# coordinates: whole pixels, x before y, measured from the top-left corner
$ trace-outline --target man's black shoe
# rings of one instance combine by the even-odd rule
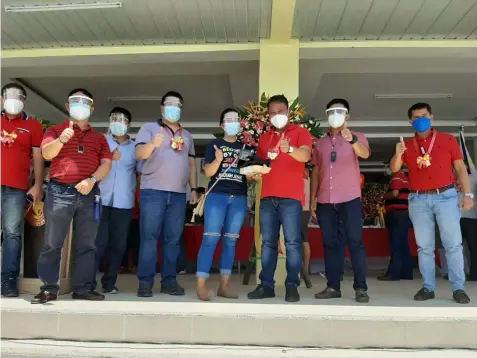
[[[148,298],[153,296],[153,293],[151,288],[145,287],[139,287],[137,294],[138,297]]]
[[[455,302],[462,304],[466,304],[470,303],[470,299],[464,290],[457,290],[453,292],[453,298]]]
[[[285,301],[288,302],[296,302],[300,301],[300,296],[296,287],[287,287],[286,290]]]
[[[73,293],[72,296],[73,299],[83,300],[96,301],[103,301],[105,298],[105,296],[95,291],[89,291],[81,294]]]
[[[165,286],[161,286],[161,288],[160,292],[164,294],[168,294],[174,296],[181,296],[185,295],[185,291],[178,283],[174,283],[176,284],[173,284]]]
[[[328,287],[327,286],[324,290],[316,294],[315,293],[315,298],[318,299],[327,299],[338,298],[342,297],[341,292],[339,291],[334,290]]]
[[[40,293],[35,296],[34,297],[31,301],[32,304],[43,304],[48,302],[57,300],[57,295],[58,294],[47,291],[41,291]]]
[[[421,288],[414,296],[414,300],[419,301],[424,301],[428,300],[433,299],[435,298],[435,294],[434,292],[424,288]]]
[[[379,276],[378,275],[377,280],[382,281],[398,281],[401,279],[393,278],[392,276],[385,274],[386,275]]]
[[[19,292],[17,286],[17,280],[15,279],[9,279],[2,283],[1,290],[1,294],[3,297],[12,298],[17,297],[19,296]]]
[[[359,289],[355,291],[355,298],[356,302],[361,303],[368,303],[370,299],[369,296],[366,291],[362,289]]]
[[[255,290],[247,294],[248,299],[259,299],[274,298],[275,296],[275,292],[273,288],[259,284]]]

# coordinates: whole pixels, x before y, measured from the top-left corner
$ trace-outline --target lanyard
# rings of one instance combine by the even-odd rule
[[[419,150],[417,142],[416,137],[414,137],[413,142],[415,148],[418,153],[418,157],[420,155],[426,155],[426,154],[430,155],[432,151],[436,136],[435,130],[432,131],[432,136],[431,141],[429,147],[427,151],[426,152],[422,146],[421,147],[419,152]]]

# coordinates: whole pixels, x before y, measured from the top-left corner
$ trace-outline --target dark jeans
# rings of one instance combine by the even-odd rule
[[[325,269],[328,281],[327,286],[335,290],[340,290],[340,281],[343,270],[345,254],[341,240],[345,239],[349,249],[351,257],[351,261],[354,273],[354,289],[362,289],[367,290],[366,279],[366,253],[363,244],[363,236],[361,214],[361,201],[359,197],[351,201],[337,204],[318,204],[318,217],[323,238],[323,243],[325,254]],[[344,237],[339,234],[339,222],[341,222],[344,230]]]
[[[139,257],[139,242],[140,238],[139,223],[139,219],[132,219],[131,222],[128,234],[127,243],[127,247],[124,253],[122,261],[122,267],[127,268],[129,267],[129,250],[131,249],[133,252],[133,266],[137,268]]]
[[[460,221],[461,229],[463,238],[467,243],[469,249],[470,257],[470,275],[472,279],[477,279],[477,219],[463,218]]]
[[[8,280],[16,280],[19,275],[22,245],[22,236],[24,219],[26,191],[6,186],[1,186],[1,211],[2,233],[3,237],[2,250],[1,282],[3,283]]]
[[[141,287],[147,287],[152,288],[154,284],[154,277],[156,272],[157,252],[157,243],[162,229],[164,234],[163,251],[163,265],[161,285],[166,286],[177,283],[176,276],[176,268],[177,260],[180,250],[180,239],[183,233],[184,225],[186,202],[186,197],[185,193],[178,193],[149,189],[142,189],[140,195],[140,246],[138,272],[137,274]]]
[[[389,211],[386,217],[386,225],[389,232],[390,254],[390,262],[386,273],[394,279],[413,279],[413,271],[415,264],[410,252],[408,237],[408,233],[409,229],[412,225],[407,211]]]
[[[276,269],[278,256],[278,246],[280,225],[282,225],[284,234],[286,250],[286,261],[287,277],[285,282],[285,286],[290,287],[298,287],[300,283],[299,275],[302,263],[302,240],[300,227],[302,210],[302,205],[298,200],[274,197],[267,197],[260,200],[260,226],[262,237],[262,251],[261,256],[262,266],[262,270],[259,277],[261,284],[273,288],[275,284],[274,275]]]
[[[116,284],[118,274],[121,267],[121,262],[127,246],[127,242],[129,227],[132,219],[133,209],[120,209],[107,206],[103,206],[102,211],[101,218],[97,234],[95,243],[97,251],[96,250],[95,266],[97,273],[103,260],[105,252],[107,252],[107,266],[101,280],[102,286],[105,291],[109,291],[113,290]],[[95,290],[97,285],[96,278],[94,275],[92,289]]]
[[[58,282],[62,248],[70,227],[71,222],[73,219],[73,227],[75,254],[75,267],[73,273],[73,292],[80,294],[90,291],[95,273],[95,255],[96,251],[95,242],[99,222],[94,220],[94,207],[95,196],[101,193],[96,185],[88,195],[82,195],[76,190],[75,185],[67,185],[51,181],[48,187],[48,194],[45,201],[44,212],[46,220],[46,226],[44,239],[45,243],[38,260],[37,269],[39,278],[44,284],[40,289],[57,293],[59,289]]]

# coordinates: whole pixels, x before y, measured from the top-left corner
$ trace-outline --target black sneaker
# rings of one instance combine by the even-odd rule
[[[300,296],[296,287],[286,287],[286,291],[285,300],[287,302],[296,302],[300,301]]]
[[[247,294],[248,299],[259,299],[274,298],[275,296],[275,292],[273,288],[259,284],[255,290]]]
[[[164,294],[168,294],[174,296],[180,296],[185,295],[185,291],[178,283],[174,283],[176,284],[173,284],[165,286],[161,286],[161,288],[160,292]]]
[[[15,279],[8,279],[2,283],[1,290],[1,294],[3,297],[10,298],[18,297],[19,295],[19,291],[17,287],[17,280]]]
[[[385,274],[386,275],[379,276],[378,275],[377,280],[382,281],[397,281],[401,280],[399,278],[395,278],[389,275]]]
[[[95,291],[89,291],[81,294],[73,293],[72,295],[72,299],[82,300],[95,301],[103,301],[105,298],[105,296]]]
[[[419,301],[424,301],[428,300],[433,299],[435,298],[435,294],[434,292],[424,288],[421,288],[414,296],[414,300]]]
[[[148,287],[140,286],[138,290],[137,295],[138,297],[142,297],[146,298],[154,296],[153,295],[152,289]]]
[[[453,292],[453,297],[454,301],[460,304],[466,304],[470,303],[470,299],[464,290],[457,290]]]
[[[324,299],[341,298],[342,296],[340,291],[337,291],[332,289],[328,287],[327,286],[324,290],[316,294],[315,293],[315,298],[318,299]]]
[[[356,302],[361,303],[368,303],[370,299],[369,296],[366,291],[362,289],[359,289],[355,291],[355,298]]]

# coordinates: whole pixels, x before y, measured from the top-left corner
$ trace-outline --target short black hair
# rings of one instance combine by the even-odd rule
[[[271,97],[270,98],[267,103],[267,108],[269,107],[271,103],[281,103],[285,104],[288,109],[289,106],[288,99],[282,94],[280,95],[275,95]]]
[[[179,99],[181,104],[185,103],[184,102],[182,95],[178,92],[174,91],[169,91],[162,97],[161,101],[161,105],[164,105],[165,101],[167,97],[175,97]]]
[[[205,188],[203,187],[198,187],[196,191],[198,194],[205,194]]]
[[[87,90],[83,88],[75,88],[68,94],[68,98],[72,96],[77,93],[81,93],[85,96],[88,97],[93,100],[94,99],[92,93]]]
[[[232,107],[228,108],[227,108],[221,113],[220,118],[219,124],[221,125],[223,123],[225,115],[228,113],[233,112],[238,114],[238,111],[234,108],[230,108]]]
[[[121,113],[125,115],[128,119],[129,123],[130,122],[132,121],[132,117],[131,113],[127,109],[120,107],[115,107],[110,111],[109,116],[114,113]]]
[[[20,85],[16,83],[9,83],[2,87],[1,92],[2,97],[3,96],[4,92],[9,89],[18,89],[25,97],[26,99],[27,95],[26,90]]]
[[[428,114],[432,114],[432,109],[430,105],[426,103],[421,102],[413,105],[408,109],[408,118],[411,119],[413,111],[423,109],[428,109],[426,110],[430,113]]]
[[[327,104],[326,109],[328,109],[332,107],[334,105],[339,104],[344,106],[348,111],[349,113],[350,109],[349,103],[347,100],[340,98],[334,98]]]

